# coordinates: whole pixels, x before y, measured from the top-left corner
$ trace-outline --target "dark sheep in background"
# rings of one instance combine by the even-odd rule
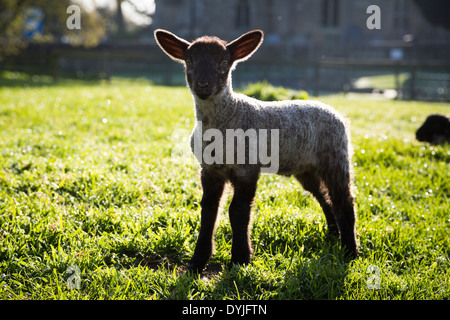
[[[417,130],[416,135],[416,140],[424,142],[429,142],[433,144],[437,144],[450,143],[450,119],[448,116],[436,114],[428,116],[426,120],[422,126]]]

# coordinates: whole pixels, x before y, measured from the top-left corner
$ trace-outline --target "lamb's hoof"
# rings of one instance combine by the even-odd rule
[[[345,248],[345,258],[351,260],[353,260],[357,258],[359,253],[357,248],[349,249]]]
[[[239,269],[239,268],[248,266],[250,262],[242,262],[230,261],[227,265],[227,270],[229,270],[229,271],[235,267]]]
[[[203,268],[201,267],[196,266],[193,264],[189,264],[188,269],[187,267],[187,272],[192,274],[195,275],[201,275],[201,274],[203,270]]]

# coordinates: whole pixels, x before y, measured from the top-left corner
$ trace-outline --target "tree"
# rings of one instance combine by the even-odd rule
[[[431,24],[445,28],[450,30],[450,21],[449,17],[450,7],[450,1],[446,0],[413,0],[417,6],[421,11],[424,16]]]
[[[132,15],[141,18],[138,20],[144,20],[151,21],[151,17],[153,14],[152,6],[154,6],[154,1],[146,0],[147,1],[125,0],[116,0],[115,11],[115,16],[114,18],[117,28],[115,32],[117,36],[121,37],[127,34],[127,32],[137,27],[136,21],[129,21],[133,19],[127,16],[124,10],[125,5],[129,9],[128,12],[132,11]]]
[[[104,25],[100,16],[95,9],[89,11],[82,7],[82,2],[73,2],[70,0],[2,0],[0,3],[0,61],[4,56],[16,54],[31,42],[55,42],[64,41],[73,45],[95,46],[104,35],[105,31]],[[66,27],[66,21],[70,15],[67,12],[67,8],[72,4],[77,4],[81,10],[81,29],[70,29]],[[42,18],[40,29],[33,33],[27,33],[24,29],[27,24],[27,13],[31,10],[43,13],[39,16]]]

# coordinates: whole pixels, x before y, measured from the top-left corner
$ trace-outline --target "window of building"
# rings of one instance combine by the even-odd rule
[[[248,0],[241,0],[237,2],[236,11],[236,18],[235,23],[236,27],[240,29],[249,28],[250,26],[250,6]]]
[[[395,29],[403,32],[409,29],[409,5],[408,1],[402,0],[395,0],[394,5],[393,26]]]
[[[322,25],[326,27],[334,27],[338,26],[339,22],[339,0],[322,0]]]

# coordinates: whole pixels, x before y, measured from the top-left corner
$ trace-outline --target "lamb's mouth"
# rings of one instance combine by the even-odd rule
[[[196,96],[202,100],[206,100],[212,96],[213,96],[214,92],[209,90],[205,90],[197,89],[195,92]]]

